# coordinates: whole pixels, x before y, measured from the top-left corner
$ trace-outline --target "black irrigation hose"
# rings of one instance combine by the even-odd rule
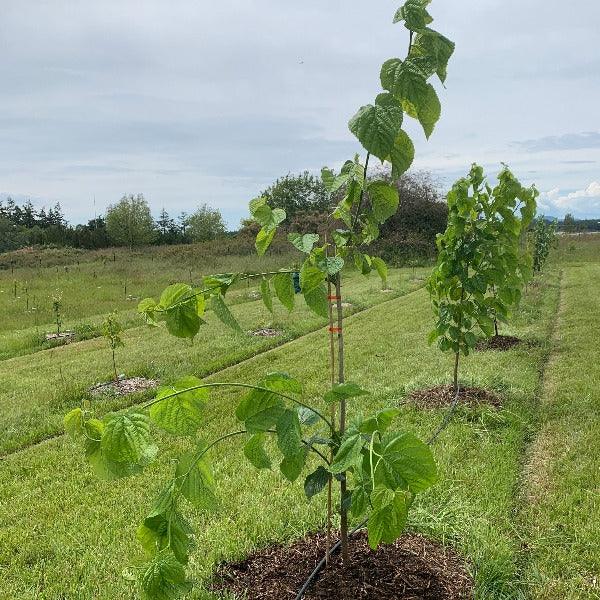
[[[447,427],[457,407],[460,394],[460,387],[458,387],[451,405],[440,424],[427,441],[427,445],[433,445],[437,440],[439,436]],[[316,566],[303,585],[296,596],[295,600],[302,600],[306,592],[326,564],[326,557],[324,557]],[[353,529],[349,535],[353,535],[366,526],[368,520],[366,519]],[[328,550],[330,555],[336,552],[342,544],[340,539]]]

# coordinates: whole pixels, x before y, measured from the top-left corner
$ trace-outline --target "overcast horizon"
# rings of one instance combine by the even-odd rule
[[[343,0],[290,2],[255,0],[217,3],[111,0],[101,3],[54,1],[4,4],[0,10],[2,96],[0,100],[0,195],[48,206],[59,201],[71,223],[85,222],[127,193],[143,193],[156,216],[163,206],[173,216],[204,203],[219,208],[231,229],[247,214],[247,202],[281,175],[308,170],[316,174],[325,165],[335,167],[362,149],[347,129],[347,120],[380,91],[379,70],[384,59],[405,56],[409,32],[390,21],[399,2],[377,1],[366,11],[364,3]],[[435,20],[432,26],[456,42],[456,51],[450,63],[445,89],[438,85],[443,114],[429,142],[415,123],[408,127],[417,149],[413,169],[431,171],[446,188],[476,160],[492,178],[505,161],[525,184],[535,183],[540,191],[539,212],[562,218],[568,211],[580,218],[600,218],[600,83],[599,2],[580,2],[565,19],[564,3],[556,1],[468,0],[451,4],[434,0],[429,8]]]

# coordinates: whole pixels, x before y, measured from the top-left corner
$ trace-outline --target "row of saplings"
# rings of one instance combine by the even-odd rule
[[[379,227],[398,210],[399,200],[395,185],[367,175],[372,157],[391,164],[393,177],[399,177],[412,163],[415,148],[402,126],[405,114],[418,120],[428,138],[440,114],[439,99],[429,79],[436,75],[443,83],[454,44],[430,27],[432,20],[422,0],[407,0],[394,17],[410,31],[409,51],[405,59],[390,59],[382,66],[381,81],[384,91],[350,120],[349,127],[367,152],[364,163],[357,157],[346,162],[338,174],[323,168],[323,181],[337,204],[331,220],[343,224],[322,241],[315,233],[289,234],[290,242],[306,256],[299,273],[302,296],[310,309],[330,321],[331,386],[316,406],[305,402],[302,383],[287,373],[268,373],[258,382],[205,382],[191,376],[158,389],[155,397],[141,405],[97,419],[86,410],[74,409],[65,418],[66,432],[82,440],[88,462],[99,476],[108,480],[139,474],[159,453],[152,427],[188,440],[187,450],[178,457],[174,470],[136,533],[150,560],[140,570],[139,589],[142,596],[151,600],[170,600],[186,594],[193,587],[185,571],[193,548],[194,529],[184,516],[185,502],[210,514],[219,507],[210,460],[212,449],[225,439],[240,438],[245,456],[256,469],[270,469],[276,456],[282,476],[292,482],[303,476],[306,497],[323,496],[325,531],[301,545],[306,572],[297,573],[297,561],[273,552],[279,577],[257,576],[250,564],[212,582],[213,590],[255,598],[287,598],[291,587],[308,576],[314,554],[323,548],[326,570],[309,589],[299,589],[298,598],[402,598],[396,586],[397,556],[385,551],[400,538],[416,496],[437,482],[437,468],[430,446],[411,433],[393,428],[398,409],[393,407],[349,419],[347,401],[368,393],[359,382],[346,381],[342,304],[344,267],[353,265],[365,275],[375,270],[385,282],[388,268],[381,259],[368,255],[369,245],[379,236]],[[429,340],[455,355],[454,389],[458,390],[459,356],[468,354],[481,338],[494,335],[494,322],[505,321],[530,273],[531,261],[524,234],[535,213],[536,189],[523,187],[505,167],[493,189],[485,182],[481,167],[474,166],[467,177],[456,182],[448,196],[449,220],[446,232],[439,240],[439,260],[428,284],[438,322]],[[294,268],[259,274],[222,274],[205,277],[200,287],[177,283],[165,289],[158,302],[148,298],[138,305],[148,324],[155,326],[162,320],[171,334],[185,339],[197,336],[207,309],[240,334],[241,330],[225,301],[228,288],[242,280],[259,278],[264,304],[272,311],[274,295],[290,312],[295,306]],[[242,396],[234,413],[241,426],[210,441],[202,440],[203,410],[213,389],[238,388]],[[250,214],[261,227],[255,242],[258,253],[264,255],[286,215],[260,198],[250,202]],[[413,597],[445,597],[444,588],[411,591]],[[349,584],[349,574],[356,563],[361,576],[372,580]],[[350,522],[364,526],[367,534],[350,539]],[[366,543],[378,552],[354,552],[357,543]]]

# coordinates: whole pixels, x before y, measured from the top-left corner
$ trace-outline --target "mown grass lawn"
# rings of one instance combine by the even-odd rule
[[[105,339],[99,338],[75,343],[0,362],[0,456],[62,431],[62,419],[65,412],[81,403],[82,398],[88,397],[101,414],[140,400],[140,394],[126,399],[92,398],[87,390],[96,383],[111,380],[111,355]],[[325,321],[308,310],[299,295],[296,309],[290,314],[276,302],[273,316],[269,313],[260,301],[250,301],[234,306],[233,310],[246,332],[268,325],[282,331],[282,336],[271,338],[233,335],[218,322],[212,313],[207,313],[207,325],[203,327],[193,345],[170,336],[163,327],[155,329],[140,325],[141,317],[137,316],[138,327],[128,329],[123,336],[126,347],[117,352],[119,372],[131,376],[140,375],[168,382],[191,373],[203,376],[253,356],[266,349],[286,342],[323,325]],[[348,314],[402,295],[423,285],[423,270],[417,271],[413,280],[412,270],[391,270],[389,280],[390,292],[382,294],[380,280],[375,275],[365,278],[353,272],[348,278],[346,301],[352,305],[346,309]]]
[[[524,570],[531,597],[546,600],[557,598],[600,598],[600,284],[600,262],[574,263],[564,269],[560,309],[552,355],[545,376],[540,415],[540,431],[532,448],[526,468],[525,506],[522,520],[527,526],[527,555],[524,560]],[[572,251],[581,259],[586,257],[585,248]]]
[[[434,449],[440,468],[440,483],[421,499],[411,518],[411,527],[457,546],[469,559],[480,598],[522,598],[523,584],[519,571],[522,532],[516,531],[514,514],[520,509],[518,490],[525,446],[535,431],[540,376],[547,354],[547,343],[557,303],[558,285],[555,275],[545,275],[542,284],[531,288],[518,319],[507,331],[537,342],[506,352],[477,353],[463,362],[462,382],[497,389],[504,399],[503,409],[460,410]],[[132,583],[122,576],[123,568],[139,564],[142,558],[135,536],[136,523],[144,516],[167,469],[185,442],[161,444],[166,450],[144,476],[108,484],[95,479],[85,464],[80,449],[61,436],[6,457],[1,464],[0,597],[14,598],[125,598],[134,596]],[[451,359],[425,343],[431,324],[431,310],[426,291],[420,290],[347,318],[348,378],[358,380],[374,394],[353,404],[352,411],[395,404],[402,410],[398,424],[427,436],[443,416],[443,411],[421,411],[404,403],[408,390],[450,380]],[[243,459],[240,446],[234,442],[217,448],[213,455],[222,504],[218,515],[189,514],[199,533],[190,573],[200,581],[207,577],[218,560],[243,556],[249,549],[277,540],[290,540],[322,525],[325,511],[322,498],[305,501],[301,482],[290,486],[273,473],[257,473]],[[214,374],[212,380],[257,382],[265,371],[286,370],[305,382],[307,398],[317,402],[328,386],[327,333],[322,329]],[[165,373],[194,372],[213,337],[207,337],[193,349],[171,344],[163,334],[140,350],[139,364],[162,365]],[[233,409],[240,394],[230,390],[213,394],[202,435],[209,440],[234,426]],[[70,372],[98,373],[100,347],[95,353],[70,356]],[[40,414],[40,420],[55,418],[68,407],[62,405]],[[211,598],[197,586],[190,598]],[[14,437],[23,444],[27,428]],[[35,403],[34,394],[19,399]],[[131,343],[130,353],[135,357],[135,344]]]

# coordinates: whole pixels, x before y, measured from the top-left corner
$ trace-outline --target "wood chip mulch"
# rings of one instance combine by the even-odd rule
[[[279,336],[283,333],[278,330],[270,328],[262,328],[257,330],[249,332],[252,336],[271,337],[275,337]]]
[[[407,400],[414,403],[421,408],[438,408],[451,405],[455,397],[455,392],[452,385],[440,385],[428,389],[416,390],[410,393]],[[487,404],[499,409],[502,403],[500,397],[495,393],[486,389],[475,387],[461,387],[459,393],[459,398],[458,405],[461,406],[467,405],[471,407]]]
[[[501,351],[508,350],[525,342],[518,337],[501,335],[496,335],[489,338],[490,339],[480,340],[477,344],[476,349],[480,351],[491,350],[499,350]]]
[[[454,551],[420,535],[405,534],[393,544],[380,546],[376,552],[368,547],[366,534],[362,532],[350,538],[350,561],[345,566],[337,554],[332,557],[332,563],[328,569],[322,571],[304,596],[305,600],[459,600],[473,598],[473,583],[464,560]],[[313,534],[288,546],[275,545],[256,552],[240,563],[220,565],[209,588],[214,592],[234,594],[236,598],[251,600],[294,600],[298,592],[316,565],[323,558],[325,547],[325,534]]]
[[[89,390],[94,395],[98,395],[109,394],[117,396],[123,396],[148,389],[157,387],[159,383],[157,380],[149,379],[142,377],[134,377],[130,378],[122,378],[117,382],[113,381],[102,383],[98,383]]]
[[[75,332],[71,331],[63,332],[58,334],[56,333],[45,333],[45,340],[48,341],[62,340],[68,343],[73,340],[74,340],[75,336]]]

